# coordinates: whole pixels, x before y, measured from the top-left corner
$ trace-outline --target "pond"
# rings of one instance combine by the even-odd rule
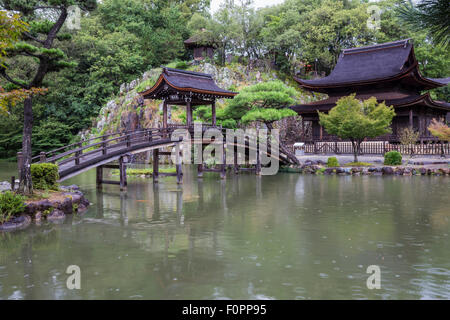
[[[196,171],[186,166],[183,186],[177,185],[174,177],[161,178],[158,187],[153,186],[152,179],[130,178],[127,192],[120,193],[117,186],[108,185],[98,192],[95,185],[95,170],[88,171],[63,184],[78,184],[92,204],[85,214],[68,217],[62,224],[44,223],[19,232],[0,234],[0,299],[450,299],[450,222],[450,179],[443,177],[316,176],[287,173],[260,177],[250,174],[230,175],[222,182],[215,173],[205,173],[203,180],[197,180]],[[66,268],[75,264],[81,269],[81,290],[68,290]],[[365,271],[370,264],[381,268],[381,289],[368,290],[366,281],[369,276]],[[5,179],[15,167],[0,162],[1,179]]]

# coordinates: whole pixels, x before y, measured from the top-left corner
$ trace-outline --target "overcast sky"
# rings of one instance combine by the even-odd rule
[[[279,4],[285,1],[283,0],[254,0],[254,7],[257,8]],[[224,1],[222,0],[211,0],[211,9],[212,13],[216,12],[219,8],[220,4]]]

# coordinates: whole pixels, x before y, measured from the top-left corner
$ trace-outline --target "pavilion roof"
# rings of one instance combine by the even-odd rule
[[[199,33],[195,34],[186,40],[184,42],[185,46],[188,47],[201,47],[199,46],[207,47],[211,47],[216,48],[218,44],[218,41],[212,38],[212,34],[208,31],[204,29]]]
[[[163,70],[158,79],[153,87],[140,93],[146,99],[158,99],[165,100],[171,96],[189,97],[197,100],[199,105],[202,100],[210,100],[216,98],[232,98],[239,93],[226,90],[218,87],[213,78],[212,75],[203,73],[182,70],[163,67]]]
[[[436,79],[426,78],[421,75],[418,68],[418,63],[415,57],[412,43],[410,39],[407,39],[398,41],[374,45],[343,50],[333,71],[327,76],[321,79],[309,80],[294,78],[300,85],[306,89],[314,91],[324,92],[326,88],[334,88],[343,87],[351,85],[363,85],[384,82],[384,81],[397,80],[407,81],[408,85],[413,85],[422,89],[429,89],[443,86],[449,83],[450,79]]]

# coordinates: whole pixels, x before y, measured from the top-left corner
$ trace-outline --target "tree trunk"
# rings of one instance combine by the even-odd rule
[[[22,149],[23,159],[19,174],[20,177],[19,192],[23,194],[28,195],[33,193],[33,188],[31,176],[31,167],[30,169],[32,158],[31,141],[33,121],[32,104],[32,98],[30,97],[24,100],[24,121],[23,134]]]
[[[360,145],[358,141],[351,140],[352,146],[353,146],[354,162],[358,162],[359,145]]]

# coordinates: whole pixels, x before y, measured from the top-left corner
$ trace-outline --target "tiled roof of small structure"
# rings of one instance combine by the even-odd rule
[[[208,74],[163,67],[163,71],[153,87],[140,93],[140,94],[152,99],[151,94],[157,90],[164,82],[174,89],[181,92],[190,92],[210,94],[219,97],[233,97],[239,93],[236,92],[228,91],[217,86],[211,74]]]

